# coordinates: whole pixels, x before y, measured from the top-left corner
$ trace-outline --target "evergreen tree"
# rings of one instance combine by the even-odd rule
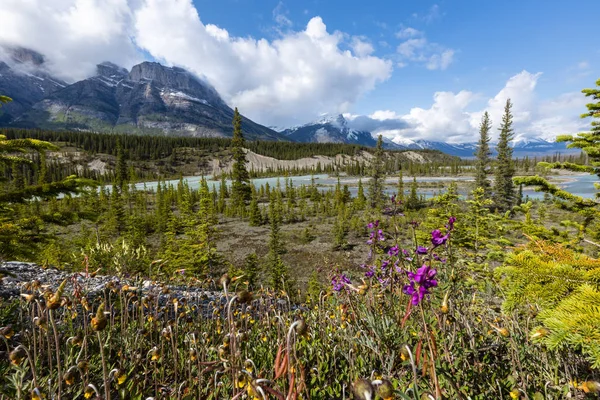
[[[233,156],[232,177],[232,186],[231,195],[234,207],[236,211],[245,206],[246,202],[250,200],[251,196],[251,191],[249,174],[246,168],[245,142],[242,131],[241,124],[242,120],[237,108],[235,108],[233,122],[233,138],[231,143]]]
[[[371,164],[371,177],[369,187],[369,198],[370,206],[374,209],[380,209],[384,201],[384,186],[385,182],[384,161],[383,140],[381,135],[379,135],[374,155]]]
[[[506,103],[501,125],[499,129],[500,131],[499,141],[497,147],[497,156],[495,172],[494,190],[494,202],[496,207],[503,211],[509,210],[511,206],[515,203],[515,197],[513,180],[514,172],[514,163],[512,157],[513,151],[511,144],[514,134],[512,126],[513,122],[513,117],[511,112],[512,104],[509,98]]]
[[[121,140],[117,140],[117,157],[115,173],[115,183],[118,188],[122,189],[128,180],[128,168],[125,153],[120,141]]]
[[[269,236],[269,252],[267,258],[267,269],[270,276],[271,286],[277,290],[284,289],[288,281],[288,275],[287,268],[281,259],[281,255],[284,251],[283,245],[280,236],[280,226],[282,219],[280,201],[281,194],[279,190],[272,190],[269,206],[270,238]]]
[[[244,269],[243,274],[244,272],[245,279],[248,283],[248,287],[250,290],[254,289],[257,284],[258,278],[260,271],[259,261],[257,256],[255,253],[251,253],[246,256],[244,263]]]
[[[259,226],[263,223],[261,211],[258,204],[258,199],[256,191],[252,191],[252,197],[249,208],[250,208],[249,213],[249,222],[251,226]]]
[[[355,200],[356,209],[360,210],[364,209],[364,208],[366,204],[366,198],[364,192],[364,188],[362,183],[362,179],[359,178],[358,184],[357,195],[356,199]]]
[[[403,173],[401,169],[400,168],[399,174],[397,188],[397,200],[403,202],[404,200],[404,192]]]
[[[480,138],[478,144],[477,150],[475,154],[476,158],[475,171],[475,188],[482,187],[486,196],[489,192],[490,188],[490,183],[487,178],[490,172],[491,158],[491,152],[489,147],[491,123],[487,110],[483,115],[480,127]]]
[[[413,177],[413,181],[411,184],[410,189],[410,193],[408,198],[406,201],[406,208],[415,210],[420,208],[421,206],[421,201],[419,197],[417,192],[418,188],[418,183],[417,185],[416,177]]]

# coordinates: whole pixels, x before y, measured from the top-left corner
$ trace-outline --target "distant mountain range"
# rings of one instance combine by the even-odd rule
[[[70,84],[53,76],[46,66],[44,56],[32,50],[21,48],[2,48],[0,63],[0,93],[11,97],[14,101],[0,108],[0,126],[62,130],[73,130],[143,134],[177,135],[201,137],[231,137],[233,112],[211,85],[183,69],[175,67],[167,67],[155,62],[144,62],[135,66],[129,71],[109,62],[99,63],[95,76]],[[371,132],[352,128],[351,121],[346,120],[343,115],[325,115],[318,120],[301,126],[281,129],[265,127],[244,117],[242,123],[244,134],[250,140],[280,140],[296,142],[343,143],[375,147],[376,139]],[[450,155],[473,158],[477,143],[452,144],[440,141],[399,139],[392,140],[384,139],[384,147],[394,150],[438,150]],[[579,153],[575,150],[567,150],[565,144],[536,140],[514,141],[514,153],[516,157],[539,156],[557,153]]]
[[[305,142],[326,142],[354,144],[368,146],[375,146],[376,140],[372,133],[353,129],[350,122],[341,115],[325,115],[318,120],[304,125],[286,129],[272,128],[283,134],[292,141]],[[477,147],[477,143],[452,144],[440,141],[397,139],[393,141],[384,138],[384,147],[393,150],[438,150],[447,154],[464,158],[473,157]],[[566,144],[549,142],[542,139],[535,139],[531,140],[513,140],[513,150],[514,156],[519,158],[527,156],[531,157],[555,154],[555,153],[568,154],[579,153],[579,150],[566,148]],[[494,144],[490,143],[493,151]]]

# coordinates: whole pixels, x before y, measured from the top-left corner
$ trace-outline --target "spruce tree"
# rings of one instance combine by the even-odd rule
[[[404,190],[403,173],[401,169],[399,172],[399,174],[397,188],[397,200],[403,202],[404,200]]]
[[[245,279],[248,283],[248,287],[250,290],[254,289],[258,282],[258,276],[260,272],[259,260],[255,253],[251,253],[246,256],[244,263],[244,273]]]
[[[253,191],[251,201],[249,207],[250,208],[249,213],[249,222],[251,226],[259,226],[263,223],[261,211],[258,204],[258,199],[256,191]]]
[[[371,177],[369,185],[369,198],[370,206],[374,209],[380,209],[384,201],[384,187],[385,181],[384,161],[383,140],[381,135],[379,135],[374,155],[371,164]]]
[[[280,200],[281,194],[279,190],[272,190],[269,206],[270,238],[269,236],[269,252],[267,258],[267,269],[270,276],[271,286],[277,290],[284,289],[288,280],[288,275],[287,268],[281,259],[281,255],[284,251],[283,245],[280,236],[280,225],[282,220]]]
[[[118,188],[122,189],[128,180],[128,170],[126,158],[125,153],[121,145],[120,140],[117,140],[117,157],[115,173],[115,183]]]
[[[237,108],[235,108],[233,122],[233,138],[231,143],[233,156],[232,177],[232,191],[231,195],[234,208],[237,212],[245,206],[246,202],[250,200],[251,196],[251,191],[249,174],[246,168],[247,161],[244,148],[245,144],[241,126],[242,120]]]
[[[512,158],[513,150],[511,146],[511,142],[514,136],[514,132],[512,127],[513,121],[513,117],[511,112],[512,104],[509,98],[506,103],[501,125],[499,129],[500,131],[499,141],[497,147],[497,156],[495,172],[494,191],[494,202],[496,207],[503,211],[509,210],[511,206],[515,203],[515,197],[513,180],[514,172],[514,163]]]
[[[480,187],[484,189],[484,194],[489,194],[490,187],[490,183],[488,180],[488,176],[490,172],[491,158],[491,153],[489,148],[491,123],[487,110],[483,115],[480,127],[480,138],[478,144],[477,150],[475,154],[476,158],[475,173],[475,188]]]

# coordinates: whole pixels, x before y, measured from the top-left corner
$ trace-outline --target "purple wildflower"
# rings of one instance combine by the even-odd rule
[[[380,228],[378,231],[378,240],[381,241],[385,241],[385,238],[382,230]]]
[[[346,284],[351,284],[351,282],[346,275],[342,274],[338,276],[333,276],[332,281],[333,290],[338,292],[342,290]]]
[[[379,225],[379,220],[375,220],[377,221],[371,222],[368,224],[368,229],[372,230],[378,227]]]
[[[428,253],[428,248],[421,246],[417,246],[416,253],[419,254],[423,255]]]
[[[449,234],[443,235],[442,234],[440,230],[437,229],[431,232],[431,237],[432,237],[431,241],[434,247],[436,247],[445,244],[449,238]]]
[[[433,254],[433,258],[437,261],[438,261],[442,263],[446,263],[447,260],[444,258],[440,258],[437,254]]]
[[[399,255],[400,250],[398,246],[396,245],[395,245],[388,250],[388,254],[390,257],[394,257]]]
[[[388,260],[383,260],[381,264],[381,268],[384,272],[389,265],[390,261]]]
[[[454,218],[453,216],[449,218],[448,223],[446,226],[446,228],[450,231],[454,229],[454,224],[456,221],[457,220],[455,216]]]
[[[410,283],[404,286],[403,291],[406,294],[412,296],[412,304],[416,306],[423,300],[426,295],[430,294],[429,288],[430,289],[438,285],[437,281],[435,277],[437,273],[436,269],[433,269],[426,265],[424,265],[418,269],[416,273],[408,271],[407,276],[409,277]]]

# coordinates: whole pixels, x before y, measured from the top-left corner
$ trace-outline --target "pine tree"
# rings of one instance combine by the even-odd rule
[[[406,201],[406,208],[411,209],[415,210],[420,208],[421,206],[421,202],[417,192],[418,188],[418,183],[417,185],[416,177],[413,177],[413,181],[411,184],[410,189],[410,193],[408,198]]]
[[[122,189],[128,180],[128,168],[125,153],[121,144],[120,140],[117,140],[117,157],[115,173],[115,183],[118,188]]]
[[[484,194],[488,195],[490,188],[490,183],[487,178],[490,172],[491,160],[491,153],[489,148],[491,123],[487,110],[483,115],[480,127],[480,138],[478,144],[477,150],[475,154],[476,158],[475,171],[475,188],[480,187],[484,189]]]
[[[258,204],[258,199],[256,191],[253,191],[251,201],[249,207],[249,222],[251,226],[259,226],[263,223],[261,211]]]
[[[403,202],[404,202],[404,189],[403,174],[402,170],[400,170],[398,179],[397,190],[397,200]]]
[[[233,138],[231,143],[233,156],[232,177],[232,191],[231,195],[234,208],[238,212],[241,208],[245,207],[246,202],[250,200],[251,196],[251,191],[249,174],[246,168],[245,142],[242,131],[241,124],[242,120],[237,108],[235,108],[233,122]]]
[[[513,180],[514,172],[514,163],[512,158],[513,150],[511,146],[511,142],[514,136],[514,132],[512,127],[513,121],[513,117],[511,112],[512,104],[509,98],[506,103],[501,125],[499,129],[500,131],[499,141],[497,147],[497,156],[495,172],[494,190],[494,202],[496,207],[503,211],[509,210],[511,206],[515,203],[515,197]]]
[[[366,204],[366,198],[364,192],[364,188],[362,183],[362,179],[359,178],[358,184],[357,195],[355,202],[356,209],[360,210],[364,209],[364,208]]]
[[[285,289],[286,283],[288,280],[288,275],[287,268],[281,259],[281,255],[284,251],[283,245],[280,236],[280,225],[282,220],[280,202],[281,193],[277,190],[272,190],[269,206],[270,238],[269,236],[269,252],[267,258],[267,269],[270,276],[271,285],[275,290]]]
[[[371,164],[371,179],[369,185],[369,198],[370,206],[374,209],[380,209],[384,201],[384,187],[385,181],[384,163],[383,140],[381,135],[379,135],[374,155]]]
[[[244,272],[245,279],[248,283],[248,287],[250,290],[254,289],[258,282],[258,276],[260,272],[259,260],[255,253],[251,253],[246,256],[244,263],[244,269],[243,274]]]

